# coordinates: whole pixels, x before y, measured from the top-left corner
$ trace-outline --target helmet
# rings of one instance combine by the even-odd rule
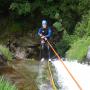
[[[42,25],[47,25],[47,21],[46,20],[42,20]]]

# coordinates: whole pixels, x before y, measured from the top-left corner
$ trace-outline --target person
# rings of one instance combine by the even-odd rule
[[[47,21],[46,20],[42,20],[42,27],[40,29],[39,27],[38,34],[40,36],[41,40],[41,50],[42,48],[41,53],[41,61],[44,61],[45,59],[46,52],[45,51],[45,46],[47,48],[48,56],[49,61],[51,61],[50,56],[50,49],[49,45],[47,45],[46,41],[49,40],[50,40],[52,32],[51,28],[49,26],[48,28]]]

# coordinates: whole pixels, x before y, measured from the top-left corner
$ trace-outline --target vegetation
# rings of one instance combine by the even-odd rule
[[[78,47],[79,42],[83,40],[83,41],[90,36],[90,1],[88,0],[10,0],[4,1],[6,0],[0,0],[0,32],[4,34],[7,32],[16,33],[23,33],[21,32],[33,33],[33,29],[36,33],[39,26],[40,28],[41,23],[40,23],[42,19],[47,19],[50,25],[53,25],[59,32],[62,31],[62,26],[65,30],[63,36],[63,38],[61,38],[60,43],[59,41],[56,45],[56,47],[59,53],[63,56],[65,56],[65,52],[68,50],[69,50],[68,52],[72,50],[72,46],[74,48],[73,44],[74,46],[75,42]],[[61,25],[60,19],[62,20],[62,24]],[[85,48],[87,47],[83,47],[83,49]],[[83,55],[82,57],[84,57]],[[2,34],[1,35],[2,37]]]
[[[61,22],[56,22],[52,25],[56,28],[57,31],[62,31],[62,26]]]
[[[11,83],[4,79],[4,77],[0,77],[0,90],[17,90],[17,89],[14,84],[13,86]]]
[[[0,45],[0,52],[3,56],[4,54],[5,59],[9,61],[13,60],[12,59],[12,54],[9,50],[9,49],[2,45]]]
[[[86,56],[88,47],[90,46],[90,36],[89,38],[90,34],[90,11],[87,15],[83,16],[83,17],[82,21],[77,23],[75,30],[75,33],[74,33],[77,37],[79,39],[75,39],[78,41],[74,41],[71,45],[71,47],[69,51],[67,51],[66,56],[66,57],[70,59],[74,59],[75,60],[76,59],[80,61],[84,60],[84,59]]]
[[[30,6],[30,2],[29,4],[26,0],[25,2],[21,1],[24,3],[19,3],[15,2],[11,3],[10,8],[10,9],[19,15],[23,15],[21,14],[25,15],[30,12],[31,7]]]
[[[79,38],[86,37],[90,36],[90,12],[89,10],[88,14],[84,15],[82,21],[77,23],[76,27],[75,28],[75,33]]]
[[[71,47],[71,49],[67,51],[66,56],[69,60],[79,60],[79,62],[80,62],[85,58],[87,53],[88,47],[90,44],[90,37],[86,38],[84,38],[80,39],[72,44]]]

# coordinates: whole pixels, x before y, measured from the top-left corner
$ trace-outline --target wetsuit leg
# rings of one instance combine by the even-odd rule
[[[51,54],[49,45],[47,45],[48,54],[48,58],[49,60],[51,55],[49,54]]]
[[[44,51],[45,47],[45,44],[43,44],[45,43],[41,44],[41,58],[45,58],[45,54],[44,56],[45,53]]]

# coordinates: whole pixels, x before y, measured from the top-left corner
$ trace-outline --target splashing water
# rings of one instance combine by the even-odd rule
[[[47,65],[47,61],[43,61],[45,62],[40,63],[39,68],[39,72],[38,70],[39,74],[38,72],[37,82],[39,90],[53,90],[51,85],[50,82],[48,75],[47,71],[48,72],[47,70],[48,66]]]
[[[79,62],[73,61],[75,62],[64,61],[65,64],[75,78],[79,84],[82,88],[82,90],[90,90],[90,66],[78,63]],[[78,86],[76,84],[65,69],[62,64],[59,60],[54,61],[52,62],[55,67],[56,70],[58,74],[58,84],[59,82],[63,85],[62,86],[61,90],[80,90],[80,88],[78,88]]]

